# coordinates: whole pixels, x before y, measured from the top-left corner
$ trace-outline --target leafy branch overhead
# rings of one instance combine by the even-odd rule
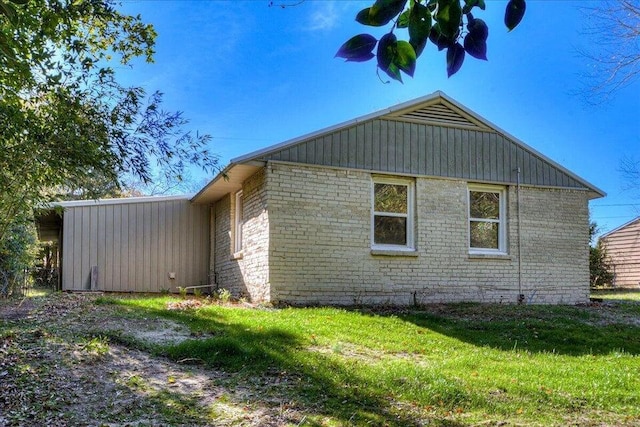
[[[391,30],[378,40],[373,36],[365,33],[356,35],[342,45],[335,55],[351,62],[365,62],[377,56],[377,66],[393,79],[402,82],[401,71],[413,78],[417,58],[421,55],[429,42],[433,43],[439,51],[446,50],[447,72],[449,77],[457,72],[461,67],[467,54],[478,59],[487,60],[487,51],[488,25],[481,19],[475,18],[472,13],[474,8],[486,10],[485,0],[377,0],[373,5],[360,11],[356,16],[356,21],[366,26],[381,27],[391,23]],[[509,31],[515,28],[523,18],[526,8],[526,0],[510,0],[506,7],[504,21]],[[408,29],[408,40],[401,40],[394,32],[399,29]]]
[[[121,187],[125,177],[135,177],[146,183],[154,179],[156,169],[165,176],[179,181],[189,166],[197,165],[208,171],[217,170],[217,156],[209,152],[210,137],[186,130],[187,121],[180,113],[163,110],[161,92],[147,93],[142,87],[123,85],[116,70],[131,66],[136,58],[153,62],[156,33],[152,25],[145,23],[141,17],[120,12],[116,0],[0,0],[0,246],[9,235],[16,218],[30,218],[32,208],[69,195],[95,193],[97,182],[107,183],[103,188],[110,192]]]

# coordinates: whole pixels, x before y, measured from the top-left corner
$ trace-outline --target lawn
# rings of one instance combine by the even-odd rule
[[[595,298],[601,298],[607,300],[612,300],[635,301],[640,302],[640,289],[617,288],[615,289],[605,289],[593,291],[591,296]]]
[[[448,426],[477,425],[640,425],[640,304],[636,301],[608,300],[604,303],[587,306],[530,306],[459,304],[426,306],[420,309],[390,310],[319,308],[273,308],[210,304],[201,299],[185,310],[179,306],[188,300],[172,297],[103,297],[95,298],[80,313],[91,317],[106,312],[109,320],[95,318],[92,327],[68,336],[58,333],[56,340],[76,340],[75,347],[99,352],[102,346],[146,354],[149,358],[189,372],[184,378],[205,378],[209,385],[178,399],[170,384],[182,381],[177,372],[166,377],[167,386],[162,390],[143,373],[130,374],[116,381],[125,391],[153,398],[148,403],[166,421],[179,424],[242,425],[444,425]],[[187,339],[162,342],[144,340],[120,329],[98,328],[116,318],[132,321],[163,322],[189,331]],[[25,326],[18,322],[2,328]]]

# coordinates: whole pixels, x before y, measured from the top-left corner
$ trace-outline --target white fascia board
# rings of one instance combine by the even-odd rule
[[[62,208],[73,207],[95,206],[108,205],[126,204],[137,203],[142,203],[157,202],[177,200],[190,200],[192,196],[190,195],[173,195],[171,196],[145,196],[141,197],[119,198],[105,199],[83,200],[52,202],[47,203],[45,206],[47,208],[64,207]]]

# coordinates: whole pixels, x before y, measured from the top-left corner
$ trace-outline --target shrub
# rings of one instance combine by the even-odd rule
[[[38,254],[37,237],[35,227],[32,221],[16,220],[9,227],[0,243],[0,296],[6,297],[20,294],[26,281],[25,271],[33,267]]]

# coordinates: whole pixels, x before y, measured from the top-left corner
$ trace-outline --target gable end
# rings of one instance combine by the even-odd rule
[[[559,168],[501,134],[491,132],[414,123],[399,120],[377,119],[297,143],[260,157],[260,161],[280,161],[410,175],[455,178],[481,182],[516,184],[517,180],[517,168],[521,169],[521,183],[526,185],[561,188],[588,189],[579,181]]]
[[[456,110],[450,106],[443,103],[434,103],[417,109],[412,109],[396,113],[388,116],[390,118],[408,121],[416,123],[462,128],[467,129],[488,131],[490,128],[461,111]]]

